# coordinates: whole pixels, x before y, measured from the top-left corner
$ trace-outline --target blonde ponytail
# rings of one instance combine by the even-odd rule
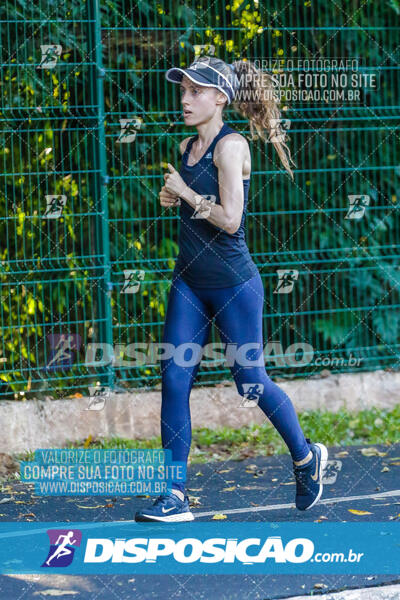
[[[260,70],[250,61],[236,61],[231,65],[239,81],[239,86],[235,93],[235,98],[231,106],[248,120],[252,139],[259,137],[266,142],[270,141],[277,152],[282,164],[293,180],[294,178],[290,163],[296,166],[291,157],[290,151],[286,143],[286,133],[281,126],[281,114],[276,97],[276,88],[272,75]]]

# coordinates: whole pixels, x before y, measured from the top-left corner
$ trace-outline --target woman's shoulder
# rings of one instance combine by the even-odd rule
[[[248,142],[245,136],[235,131],[226,134],[221,138],[218,141],[215,147],[214,155],[214,159],[218,161],[218,156],[224,153],[230,154],[231,153],[236,154],[238,153],[242,155],[244,159],[250,156],[250,150]]]
[[[234,130],[226,134],[217,141],[215,148],[220,151],[228,145],[238,148],[248,149],[249,145],[247,140],[245,136]]]
[[[188,143],[192,136],[190,136],[185,138],[180,142],[179,147],[179,148],[181,155],[183,155],[186,149]]]

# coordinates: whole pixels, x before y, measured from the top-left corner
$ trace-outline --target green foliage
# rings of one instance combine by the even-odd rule
[[[258,139],[250,142],[253,172],[248,211],[248,244],[262,274],[266,294],[264,331],[287,346],[295,342],[311,343],[316,353],[333,349],[347,355],[351,349],[366,360],[362,368],[398,367],[400,270],[398,266],[400,175],[398,164],[399,137],[394,126],[399,107],[397,68],[400,47],[392,24],[400,9],[398,0],[380,4],[369,0],[353,12],[350,24],[341,5],[320,0],[289,4],[232,1],[211,5],[201,0],[195,4],[109,0],[100,3],[101,44],[96,55],[93,27],[88,23],[88,1],[71,0],[60,6],[49,0],[39,0],[28,5],[25,0],[7,1],[0,6],[2,75],[0,82],[0,157],[2,165],[0,277],[3,292],[0,397],[15,398],[86,391],[104,371],[85,368],[82,356],[89,343],[100,339],[104,319],[105,269],[111,267],[111,300],[114,343],[160,341],[167,305],[171,274],[178,251],[178,213],[161,210],[158,197],[167,161],[179,167],[179,141],[190,133],[180,119],[177,89],[164,80],[164,72],[170,65],[187,66],[194,58],[195,45],[215,46],[215,54],[230,62],[242,58],[279,58],[284,69],[288,59],[322,57],[360,59],[363,71],[375,70],[379,77],[378,89],[365,90],[359,103],[343,106],[340,101],[316,106],[301,102],[282,101],[283,114],[292,120],[289,144],[297,164],[294,184],[284,173],[273,146]],[[74,366],[50,373],[42,371],[50,356],[48,333],[76,333],[82,337],[82,350]],[[138,368],[120,367],[115,374],[124,387],[151,385],[159,382],[159,367],[152,365]],[[297,268],[299,275],[292,294],[274,294],[277,268]],[[120,118],[137,117],[143,120],[134,144],[117,143]],[[345,219],[349,194],[367,194],[371,201],[362,220]],[[41,44],[62,44],[62,52],[56,68],[39,69]],[[45,195],[66,195],[67,202],[61,219],[44,219]],[[126,269],[144,270],[146,275],[138,294],[120,294]],[[101,113],[96,95],[100,74],[95,67],[101,56],[104,68],[104,142],[100,132]],[[248,122],[228,107],[224,118],[250,139]],[[99,155],[104,144],[108,187],[101,184]],[[200,370],[199,382],[220,380],[221,371]],[[107,234],[109,238],[110,264],[103,261]],[[286,367],[284,375],[299,376],[295,367]],[[104,198],[109,218],[104,228]],[[219,338],[213,329],[212,341]]]

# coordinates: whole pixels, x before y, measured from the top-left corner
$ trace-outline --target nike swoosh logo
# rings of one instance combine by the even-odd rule
[[[165,509],[163,506],[162,509],[161,509],[163,513],[165,513],[169,512],[175,508],[176,507],[172,507],[168,509]]]
[[[316,456],[316,469],[314,474],[310,476],[315,482],[318,478],[319,464],[319,457],[317,453]]]

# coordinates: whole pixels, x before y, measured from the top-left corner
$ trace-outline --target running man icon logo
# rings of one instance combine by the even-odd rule
[[[48,370],[55,370],[66,367],[70,367],[74,364],[76,355],[79,351],[81,344],[81,336],[78,334],[71,334],[68,333],[64,334],[47,334],[47,340],[50,345],[51,350],[50,351],[49,361],[44,368]]]
[[[348,195],[349,203],[350,205],[347,213],[344,218],[347,219],[360,219],[364,216],[366,208],[369,206],[370,200],[370,195]]]
[[[134,118],[123,119],[119,119],[121,128],[118,139],[117,138],[116,143],[130,143],[135,141],[137,133],[141,127],[143,122],[140,117],[132,117]]]
[[[43,218],[60,218],[62,215],[63,209],[66,205],[67,197],[66,195],[46,195],[46,209],[43,215]]]
[[[145,270],[124,270],[124,276],[125,280],[123,285],[121,289],[121,293],[137,293],[140,287],[140,282],[144,280],[145,274]]]
[[[286,294],[291,292],[293,288],[295,282],[298,278],[299,273],[298,270],[290,269],[278,269],[277,272],[279,279],[277,286],[273,293],[277,293]]]
[[[55,67],[60,56],[62,52],[62,46],[57,44],[51,45],[40,45],[41,51],[41,59],[40,64],[35,68],[40,69],[51,69]]]
[[[342,467],[342,461],[338,460],[327,460],[322,476],[322,483],[325,485],[330,484],[334,484]]]
[[[193,219],[197,219],[208,218],[211,212],[212,205],[216,203],[216,195],[195,195],[196,208],[194,212],[190,218]]]
[[[88,406],[83,410],[101,410],[104,408],[106,400],[110,397],[110,388],[107,386],[102,386],[96,385],[98,386],[88,386],[89,390],[90,398]]]
[[[66,567],[71,564],[74,556],[75,548],[80,547],[82,538],[82,533],[80,530],[70,529],[51,529],[46,531],[49,537],[50,547],[48,555],[41,567]]]
[[[196,59],[200,57],[200,56],[213,55],[215,54],[215,46],[210,44],[198,45],[195,44],[193,47],[194,49]]]
[[[285,131],[290,128],[291,122],[289,119],[276,119],[274,118],[269,120],[270,128],[270,132],[268,142],[284,142],[286,137]]]
[[[243,383],[243,400],[240,406],[243,407],[253,407],[258,405],[259,397],[263,392],[264,388],[264,385],[259,383]]]

